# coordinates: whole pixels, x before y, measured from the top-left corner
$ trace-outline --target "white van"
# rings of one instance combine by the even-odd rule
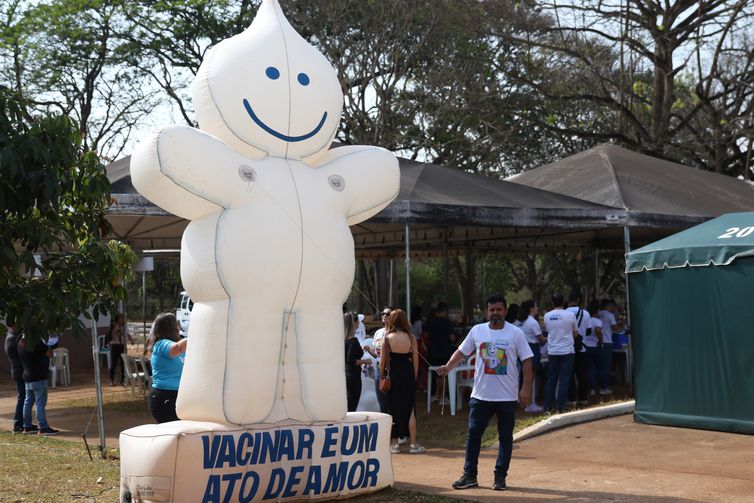
[[[186,337],[188,333],[191,312],[193,307],[193,302],[186,291],[181,291],[181,298],[179,306],[176,310],[176,317],[180,327],[180,334],[182,337]]]

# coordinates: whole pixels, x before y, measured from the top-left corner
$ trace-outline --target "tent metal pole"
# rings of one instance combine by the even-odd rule
[[[142,312],[143,328],[143,332],[145,340],[145,349],[147,344],[146,313],[147,294],[146,289],[146,270],[142,270],[142,289],[143,293],[142,302]]]
[[[393,305],[393,291],[394,287],[393,285],[394,263],[394,259],[390,259],[389,283],[388,305],[391,306]],[[380,309],[384,309],[384,306],[381,306]]]
[[[405,226],[405,269],[406,291],[406,313],[409,320],[411,319],[411,315],[410,276],[410,225],[407,223]]]
[[[486,266],[485,257],[486,256],[482,255],[481,260],[481,296],[477,299],[480,300],[480,305],[485,305],[484,301],[486,293]],[[472,318],[473,316],[473,312],[474,308],[472,305],[471,308]]]
[[[375,305],[375,309],[377,309],[377,304],[379,304],[381,300],[380,297],[380,290],[379,281],[378,268],[380,264],[380,260],[378,259],[372,260],[374,277],[375,295],[374,301]]]
[[[594,298],[599,300],[600,296],[600,276],[599,263],[600,265],[599,258],[599,249],[595,249],[595,287]]]
[[[92,348],[92,352],[94,363],[94,367],[96,394],[96,399],[97,419],[99,434],[99,447],[102,458],[106,459],[106,442],[104,424],[104,416],[100,370],[97,324],[93,314],[93,309],[90,309],[91,320]]]
[[[630,299],[629,294],[629,277],[628,273],[625,273],[625,301],[626,317],[624,330],[629,331],[628,344],[628,352],[627,365],[630,363],[631,368],[629,370],[629,391],[633,393],[634,372],[633,371],[633,352],[632,341],[633,337],[630,335],[631,319]],[[627,225],[624,228],[624,244],[625,254],[624,259],[631,250],[630,229]]]
[[[444,294],[443,298],[448,299],[449,268],[448,245],[448,230],[447,228],[443,230],[443,278]]]

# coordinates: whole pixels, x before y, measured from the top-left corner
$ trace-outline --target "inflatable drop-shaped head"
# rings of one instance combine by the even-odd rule
[[[199,70],[193,88],[194,102],[200,128],[217,137],[246,154],[267,155],[297,159],[309,157],[328,149],[337,129],[343,105],[343,96],[336,73],[325,57],[303,39],[291,26],[283,14],[277,0],[264,0],[251,26],[242,33],[219,43],[206,56]]]

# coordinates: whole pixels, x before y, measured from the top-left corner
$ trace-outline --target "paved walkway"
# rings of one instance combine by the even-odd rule
[[[637,424],[627,415],[565,428],[523,442],[515,449],[508,479],[509,491],[493,492],[491,488],[496,451],[484,451],[480,458],[480,488],[455,492],[449,485],[462,473],[463,452],[458,450],[431,449],[424,455],[399,454],[393,457],[397,487],[427,493],[484,502],[502,501],[521,502],[629,502],[648,503],[671,502],[712,502],[741,503],[754,501],[754,436]],[[91,397],[94,393],[91,374],[76,374],[70,387],[51,389],[48,410],[50,425],[61,430],[60,438],[81,441],[81,435],[91,415],[91,410],[67,407],[65,402],[77,398]],[[107,447],[117,447],[119,431],[136,425],[152,422],[145,405],[144,415],[106,410]],[[0,421],[9,428],[15,403],[15,390],[5,378],[0,384]],[[96,416],[90,425],[88,437],[90,445],[98,445]],[[123,388],[103,388],[104,393],[122,392]]]
[[[524,441],[515,449],[508,477],[509,490],[503,493],[491,491],[496,451],[483,451],[480,460],[479,489],[456,491],[449,486],[462,472],[463,452],[431,449],[424,458],[403,454],[394,456],[394,468],[399,486],[427,493],[479,501],[552,502],[574,501],[585,502],[750,502],[754,501],[754,436],[635,424],[630,414],[565,428]]]

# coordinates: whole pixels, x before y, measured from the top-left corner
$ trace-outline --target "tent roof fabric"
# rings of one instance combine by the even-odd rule
[[[401,188],[395,202],[408,201],[419,203],[443,204],[461,206],[479,206],[513,208],[562,209],[592,209],[599,208],[606,209],[603,205],[532,187],[520,186],[507,181],[468,173],[460,170],[399,158],[401,177]]]
[[[483,254],[512,250],[541,251],[587,246],[602,249],[624,249],[624,227],[631,227],[631,243],[642,245],[704,221],[710,217],[675,213],[667,214],[622,209],[550,191],[407,159],[399,158],[401,177],[401,190],[395,200],[379,213],[367,221],[352,227],[358,258],[395,258],[405,254],[405,225],[410,224],[411,256],[442,256],[449,252]],[[111,184],[114,203],[107,214],[116,238],[124,240],[137,249],[160,249],[175,250],[180,248],[181,236],[188,222],[154,205],[136,192],[131,182],[129,169],[130,157],[125,157],[109,165],[106,170]]]
[[[399,256],[405,251],[405,225],[410,223],[412,254],[434,255],[457,249],[479,253],[516,249],[549,249],[597,244],[604,248],[622,247],[622,226],[639,221],[648,225],[648,241],[667,235],[667,228],[677,230],[699,222],[680,222],[678,218],[667,221],[660,216],[647,220],[644,216],[563,195],[461,171],[400,158],[401,188],[395,200],[378,214],[367,221],[352,227],[358,255],[362,257]],[[175,249],[180,247],[181,236],[188,222],[154,205],[136,192],[131,182],[129,167],[131,157],[125,157],[109,165],[107,171],[114,202],[107,214],[115,235],[138,249]]]
[[[626,270],[630,273],[668,268],[677,268],[689,266],[729,265],[739,257],[754,256],[754,212],[744,212],[727,214],[673,235],[627,254]]]
[[[638,153],[610,144],[601,144],[593,148],[548,165],[513,176],[509,181],[566,195],[616,208],[659,214],[697,216],[711,218],[726,213],[754,210],[754,188],[749,183],[727,176],[689,167]]]

